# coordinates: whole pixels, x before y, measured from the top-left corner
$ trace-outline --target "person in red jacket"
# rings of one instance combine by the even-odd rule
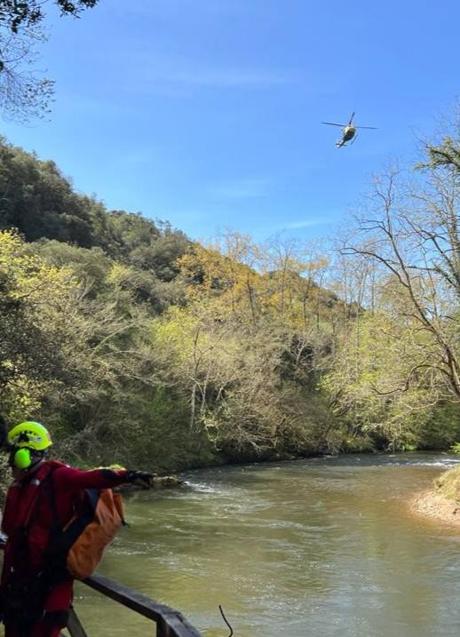
[[[145,472],[103,468],[85,471],[74,468],[57,461],[47,460],[47,454],[52,442],[48,430],[40,423],[28,421],[19,424],[8,433],[9,463],[12,469],[14,481],[8,489],[1,528],[6,540],[0,588],[0,599],[6,637],[57,637],[67,622],[69,609],[73,598],[73,577],[67,572],[53,566],[49,551],[52,547],[54,530],[63,528],[73,515],[75,502],[82,490],[110,488],[129,483],[151,486],[152,475]]]

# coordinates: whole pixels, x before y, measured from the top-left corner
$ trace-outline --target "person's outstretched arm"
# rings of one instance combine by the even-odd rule
[[[125,484],[137,484],[146,488],[151,486],[153,477],[151,473],[139,471],[132,471],[122,468],[117,469],[101,468],[86,471],[64,465],[55,470],[53,476],[54,481],[65,490],[74,491],[91,488],[101,489],[102,488],[110,488]]]

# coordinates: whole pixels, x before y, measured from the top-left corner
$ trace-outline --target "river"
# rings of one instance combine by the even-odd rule
[[[359,455],[208,469],[187,473],[185,488],[137,493],[127,501],[127,518],[131,526],[123,529],[104,559],[101,573],[180,610],[206,637],[224,637],[230,634],[217,609],[221,603],[237,637],[436,637],[457,637],[460,631],[460,531],[411,515],[406,504],[414,492],[428,488],[435,477],[459,460],[443,454],[405,454],[392,456]],[[76,591],[75,607],[89,635],[104,637],[155,634],[150,623],[80,584]]]

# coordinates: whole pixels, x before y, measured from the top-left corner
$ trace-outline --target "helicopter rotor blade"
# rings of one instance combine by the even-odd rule
[[[330,122],[320,122],[323,124],[337,126],[342,127],[342,128],[346,126],[345,124],[334,123]]]
[[[363,126],[355,126],[355,128],[364,129],[368,129],[377,130],[377,127]]]

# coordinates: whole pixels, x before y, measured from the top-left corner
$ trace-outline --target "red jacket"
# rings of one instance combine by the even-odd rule
[[[61,528],[72,517],[74,504],[79,491],[89,488],[105,488],[114,487],[126,482],[126,470],[97,469],[88,471],[79,470],[55,461],[45,461],[35,472],[21,480],[15,480],[8,490],[2,523],[2,530],[7,536],[2,575],[2,585],[6,584],[14,572],[19,579],[27,580],[42,570],[45,565],[44,551],[48,546],[52,529],[56,527],[56,523],[52,500],[48,491],[49,488],[53,489],[55,505],[58,517],[58,523]],[[43,488],[44,480],[49,483],[49,487]],[[24,534],[24,526],[28,528]]]

